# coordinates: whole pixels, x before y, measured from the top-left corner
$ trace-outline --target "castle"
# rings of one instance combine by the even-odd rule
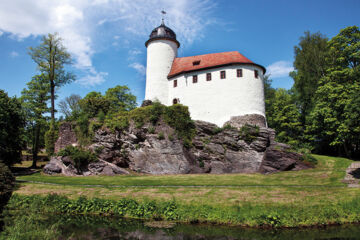
[[[163,23],[153,30],[145,44],[147,48],[147,60],[145,100],[157,100],[166,105],[170,105],[179,103],[188,106],[192,119],[210,122],[222,126],[230,120],[231,123],[240,124],[249,123],[264,127],[266,126],[263,76],[266,70],[263,66],[255,63],[236,51],[230,52],[216,53],[186,57],[177,57],[177,51],[180,45],[176,38],[176,33]]]

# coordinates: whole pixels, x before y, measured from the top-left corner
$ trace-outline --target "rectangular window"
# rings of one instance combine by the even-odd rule
[[[193,66],[199,65],[200,63],[200,61],[194,61],[193,64]]]
[[[177,87],[177,80],[174,80],[173,85],[174,88]]]
[[[207,73],[206,75],[206,79],[207,81],[211,81],[211,73]]]
[[[243,77],[242,69],[237,69],[237,77]]]
[[[258,71],[256,70],[255,69],[254,74],[255,78],[258,78]]]
[[[198,79],[197,77],[199,77],[197,75],[193,75],[193,83],[197,83]]]
[[[220,73],[220,77],[221,79],[225,79],[226,78],[226,74],[225,71],[221,71]]]

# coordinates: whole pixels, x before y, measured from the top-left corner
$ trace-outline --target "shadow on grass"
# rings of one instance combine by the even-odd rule
[[[36,173],[41,172],[42,167],[38,167],[34,168],[30,167],[10,167],[11,172],[15,175],[13,176],[22,176],[31,175]]]

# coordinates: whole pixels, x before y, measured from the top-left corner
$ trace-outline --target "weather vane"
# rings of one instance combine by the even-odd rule
[[[161,12],[162,14],[162,23],[164,26],[164,18],[166,13],[163,9]]]

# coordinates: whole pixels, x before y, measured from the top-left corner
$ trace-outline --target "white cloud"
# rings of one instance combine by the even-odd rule
[[[11,57],[14,58],[19,56],[19,53],[15,51],[12,51],[10,54]]]
[[[38,36],[56,32],[63,38],[65,46],[74,58],[75,66],[89,76],[90,81],[77,81],[80,83],[99,84],[104,81],[104,74],[96,71],[91,60],[95,50],[103,48],[95,45],[97,39],[107,37],[98,33],[106,31],[114,36],[115,44],[124,47],[130,47],[126,44],[141,36],[146,38],[152,29],[160,24],[161,15],[160,10],[165,9],[167,13],[164,22],[177,33],[178,40],[185,46],[202,37],[202,33],[205,27],[212,23],[211,13],[215,6],[212,0],[115,0],[97,0],[93,1],[83,0],[63,0],[59,1],[37,0],[13,0],[9,1],[0,1],[0,37],[5,31],[12,38],[19,40],[32,36]],[[136,54],[134,51],[128,54]],[[121,40],[121,45],[117,42]]]
[[[139,74],[144,75],[146,74],[146,67],[143,65],[139,63],[133,63],[128,66],[136,70]]]
[[[136,48],[132,49],[131,48],[128,52],[128,59],[126,60],[130,61],[134,61],[141,53],[142,55],[142,51]]]
[[[105,81],[105,77],[109,74],[105,72],[99,72],[99,73],[94,70],[89,70],[90,73],[83,77],[77,80],[76,82],[84,86],[89,87],[101,84],[102,83]]]
[[[271,77],[274,78],[286,77],[289,76],[289,73],[294,70],[294,69],[291,62],[285,61],[278,61],[266,67],[267,70]]]
[[[3,34],[3,31],[0,30],[0,36],[4,35]]]

